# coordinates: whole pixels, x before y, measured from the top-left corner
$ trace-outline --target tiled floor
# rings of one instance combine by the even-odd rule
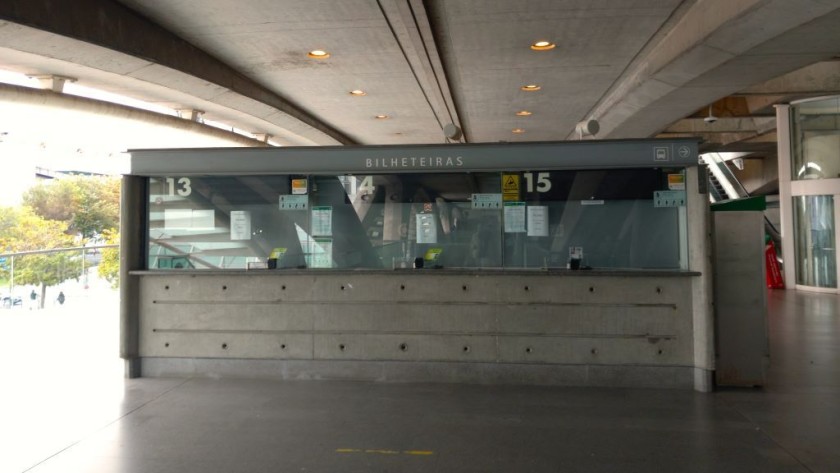
[[[767,388],[724,390],[709,394],[669,390],[394,384],[316,381],[300,382],[193,379],[153,379],[123,380],[91,351],[89,357],[41,360],[45,366],[13,369],[3,379],[0,409],[0,472],[226,472],[739,472],[840,472],[840,296],[778,291],[770,293],[771,369]],[[86,341],[66,339],[60,331],[40,343],[69,351]],[[0,349],[5,374],[10,357],[33,349],[20,341]],[[74,373],[91,364],[100,364],[94,374],[80,376]]]

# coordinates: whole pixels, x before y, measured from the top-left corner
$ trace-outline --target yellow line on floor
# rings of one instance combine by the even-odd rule
[[[370,454],[393,455],[397,455],[401,454],[419,456],[427,456],[434,455],[434,451],[418,450],[408,450],[400,452],[400,451],[381,449],[368,449],[338,448],[334,452],[343,454],[360,453]]]

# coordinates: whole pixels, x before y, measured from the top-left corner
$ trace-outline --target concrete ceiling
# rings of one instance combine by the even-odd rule
[[[83,84],[176,109],[201,110],[203,117],[255,133],[272,135],[279,144],[301,145],[444,143],[443,127],[450,122],[463,127],[466,142],[576,140],[575,124],[593,117],[601,123],[600,139],[664,136],[698,136],[706,140],[703,149],[771,153],[775,151],[774,103],[840,92],[840,2],[833,0],[130,0],[6,0],[0,4],[0,69],[33,74],[56,74],[73,77]],[[558,46],[548,51],[532,51],[529,46],[536,40],[550,40]],[[311,59],[306,52],[317,48],[330,52],[328,59]],[[538,83],[540,91],[526,93],[520,86]],[[353,89],[365,90],[365,97],[351,96]],[[710,108],[717,121],[706,123]],[[530,116],[514,115],[524,109]]]

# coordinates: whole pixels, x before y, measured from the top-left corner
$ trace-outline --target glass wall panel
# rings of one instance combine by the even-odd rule
[[[822,100],[801,103],[793,106],[792,143],[793,148],[792,167],[792,180],[799,180],[840,178],[840,97]]]
[[[526,224],[520,233],[506,225],[505,240],[505,267],[564,267],[574,255],[578,256],[582,267],[604,268],[671,269],[679,268],[679,220],[678,207],[655,207],[653,201],[654,191],[668,189],[668,172],[658,169],[539,172],[521,172],[523,200],[525,204]]]
[[[667,177],[682,170],[641,169],[595,171],[373,174],[369,175],[295,175],[149,178],[149,269],[244,269],[254,264],[280,268],[406,268],[414,266],[456,268],[522,268],[565,267],[573,255],[580,258],[581,267],[680,269],[679,207],[654,205],[654,192],[673,188]]]
[[[829,195],[820,196],[798,196],[793,198],[794,204],[794,224],[796,235],[795,241],[796,249],[796,264],[797,284],[815,287],[837,288],[834,207],[834,197]]]
[[[150,178],[149,215],[149,269],[214,269],[241,268],[273,258],[278,268],[378,268],[411,267],[417,257],[428,257],[430,264],[440,266],[501,267],[501,211],[472,211],[471,196],[475,193],[501,195],[499,173],[459,173],[350,176],[307,176],[167,177]]]

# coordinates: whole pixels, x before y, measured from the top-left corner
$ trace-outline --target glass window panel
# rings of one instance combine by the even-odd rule
[[[794,197],[794,213],[797,284],[815,287],[837,288],[834,207],[834,197],[829,195],[820,196],[800,196]]]
[[[659,169],[631,169],[625,170],[539,172],[522,172],[522,197],[526,205],[526,232],[505,232],[505,267],[566,267],[573,252],[582,252],[581,267],[605,268],[678,269],[680,265],[679,211],[677,207],[654,207],[653,202],[654,191],[668,189],[667,172]],[[538,225],[534,227],[532,220],[537,220]]]
[[[793,131],[792,144],[793,148],[792,171],[792,180],[799,180],[840,178],[840,98],[827,99],[802,103],[794,106],[793,119]]]
[[[583,265],[600,268],[644,268],[679,269],[679,210],[675,207],[658,208],[653,205],[653,191],[668,189],[666,169],[618,169],[598,171],[491,173],[420,173],[326,176],[307,175],[167,177],[150,178],[149,213],[149,269],[243,269],[254,263],[279,268],[409,268],[419,259],[424,266],[454,268],[519,268],[566,267],[570,248],[583,248]],[[517,178],[514,186],[502,184],[510,176]]]
[[[458,173],[349,176],[320,176],[162,177],[150,179],[149,214],[149,269],[211,269],[246,268],[249,262],[264,262],[275,251],[277,268],[378,268],[411,267],[416,258],[429,256],[431,265],[453,267],[501,267],[501,211],[476,211],[471,208],[472,193],[500,194],[500,176],[496,173]],[[294,182],[305,182],[304,187],[294,188]]]

